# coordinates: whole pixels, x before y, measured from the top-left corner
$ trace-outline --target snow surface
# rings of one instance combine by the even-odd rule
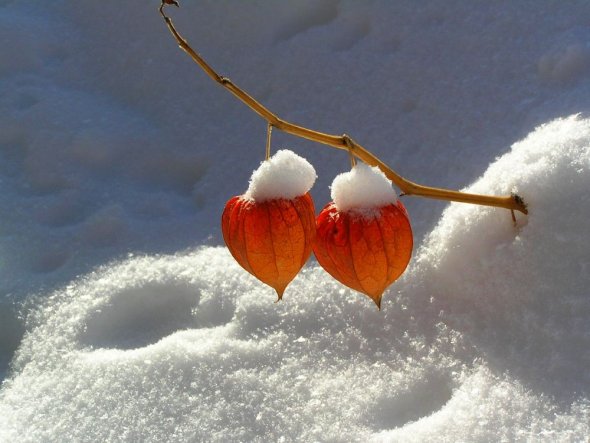
[[[263,161],[260,165],[252,174],[247,191],[244,195],[245,198],[260,202],[271,199],[293,199],[310,191],[317,177],[314,167],[306,160],[302,157],[289,150],[279,150],[268,160]]]
[[[349,171],[336,176],[331,186],[331,196],[337,209],[343,212],[356,209],[368,209],[381,207],[390,204],[395,203],[397,199],[396,193],[391,182],[379,168],[375,167],[371,167],[363,163],[359,163]]]
[[[292,283],[290,300],[275,304],[272,292],[241,271],[222,244],[218,220],[227,199],[244,189],[263,152],[266,123],[203,75],[176,46],[156,12],[159,1],[0,1],[0,90],[0,378],[0,441],[44,442],[49,441],[587,441],[590,435],[590,239],[590,119],[590,8],[586,1],[564,3],[539,0],[512,2],[303,0],[296,2],[186,2],[170,11],[183,34],[217,68],[283,118],[330,134],[347,133],[407,178],[422,184],[447,187],[494,194],[520,193],[529,205],[530,216],[518,214],[516,227],[506,210],[404,197],[419,247],[405,275],[385,294],[381,312],[374,311],[371,301],[339,285],[312,261]],[[272,144],[291,146],[318,168],[318,179],[312,193],[318,207],[329,200],[329,182],[349,166],[348,154],[275,132]]]

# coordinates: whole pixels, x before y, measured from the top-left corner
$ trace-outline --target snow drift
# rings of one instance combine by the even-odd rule
[[[449,206],[405,275],[384,297],[383,312],[377,312],[369,300],[338,285],[317,267],[308,267],[292,282],[290,300],[275,304],[273,295],[237,266],[223,248],[203,247],[185,255],[133,257],[106,267],[52,294],[30,319],[33,326],[18,351],[11,378],[4,383],[0,396],[0,441],[76,441],[322,440],[397,441],[584,440],[590,433],[590,337],[587,326],[590,309],[590,242],[587,220],[590,209],[590,120],[575,116],[539,127],[493,164],[468,191],[496,194],[516,192],[526,197],[531,216],[519,216],[515,227],[507,210],[456,204]]]

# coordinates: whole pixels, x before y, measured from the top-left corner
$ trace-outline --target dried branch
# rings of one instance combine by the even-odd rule
[[[340,136],[327,134],[300,126],[281,119],[243,90],[238,87],[228,78],[219,75],[187,42],[178,32],[170,19],[164,12],[165,5],[174,4],[178,6],[177,0],[163,0],[159,10],[173,36],[181,49],[187,53],[202,69],[208,76],[225,88],[260,116],[267,121],[269,126],[290,134],[340,149],[346,150],[369,165],[379,167],[385,174],[405,195],[499,207],[528,214],[526,205],[521,197],[515,194],[501,197],[474,194],[420,185],[403,178],[369,151],[345,134]]]

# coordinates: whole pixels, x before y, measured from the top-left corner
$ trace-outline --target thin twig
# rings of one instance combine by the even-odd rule
[[[350,158],[351,168],[354,168],[356,165],[356,159],[353,151],[354,147],[352,143],[352,139],[347,135],[345,134],[344,133],[343,138],[348,149],[349,154]]]
[[[267,132],[266,147],[266,151],[265,160],[269,160],[271,156],[271,143],[272,129],[273,127],[271,123],[267,123]]]
[[[219,75],[198,53],[194,51],[184,38],[178,33],[171,20],[163,11],[165,4],[171,4],[171,0],[163,0],[159,10],[173,36],[181,49],[187,53],[203,70],[208,76],[225,88],[255,112],[267,121],[269,125],[287,133],[333,147],[346,150],[369,165],[379,167],[384,173],[405,195],[499,207],[517,211],[528,214],[526,205],[521,197],[515,194],[502,197],[474,194],[420,185],[405,179],[380,160],[376,156],[349,137],[345,135],[340,136],[327,134],[300,126],[281,119],[243,90],[238,87],[228,78]]]

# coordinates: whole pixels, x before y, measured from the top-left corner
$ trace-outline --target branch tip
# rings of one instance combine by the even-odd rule
[[[517,209],[521,212],[525,214],[528,214],[528,210],[527,205],[524,201],[524,199],[519,195],[515,193],[512,193],[511,195],[514,201],[518,207]]]
[[[177,7],[181,7],[180,6],[177,0],[162,0],[159,9],[159,11],[163,18],[168,22],[170,21],[169,17],[164,13],[164,7],[167,5],[173,5]]]

